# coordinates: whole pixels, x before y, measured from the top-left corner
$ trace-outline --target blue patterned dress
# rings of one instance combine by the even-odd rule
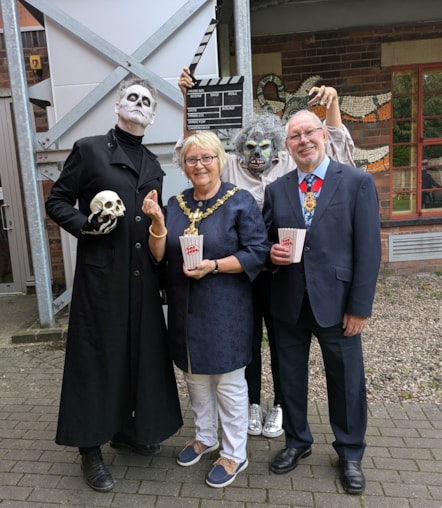
[[[267,258],[269,250],[266,231],[260,210],[254,198],[248,191],[240,189],[212,214],[196,225],[200,234],[204,234],[203,258],[213,260],[232,255],[236,256],[244,269],[244,273],[230,274],[224,273],[210,274],[199,280],[186,277],[183,273],[183,260],[179,241],[179,237],[189,225],[189,220],[180,207],[176,197],[169,198],[166,214],[166,225],[169,232],[167,238],[169,325],[169,335],[173,360],[181,370],[198,374],[222,374],[246,366],[251,360],[252,324],[252,281],[260,272]],[[233,185],[229,183],[222,183],[217,195],[206,201],[199,202],[193,199],[193,188],[183,191],[183,197],[188,208],[193,211],[198,208],[203,212],[214,205]]]

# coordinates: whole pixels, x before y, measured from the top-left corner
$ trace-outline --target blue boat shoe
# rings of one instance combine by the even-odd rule
[[[187,442],[186,445],[181,452],[177,455],[177,463],[182,466],[190,466],[196,463],[200,460],[203,455],[215,450],[220,446],[218,440],[214,445],[210,446],[206,445],[197,439],[192,440]]]
[[[233,482],[238,474],[239,473],[248,467],[248,461],[247,457],[242,463],[238,464],[234,461],[225,457],[220,457],[214,464],[212,468],[207,475],[206,482],[209,486],[217,488],[225,487]]]

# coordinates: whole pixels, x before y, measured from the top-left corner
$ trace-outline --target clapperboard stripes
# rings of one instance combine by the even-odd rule
[[[229,77],[214,78],[204,79],[198,80],[199,87],[200,86],[216,86],[229,85],[229,84],[233,85],[241,83],[243,80],[243,76],[227,76]]]
[[[209,25],[189,67],[190,73],[194,81],[194,87],[187,89],[186,102],[187,102],[186,115],[187,129],[191,131],[196,130],[242,128],[243,76],[238,76],[206,79],[198,80],[193,77],[196,68],[218,23],[216,19],[212,19]]]
[[[202,55],[203,54],[212,35],[218,23],[217,19],[212,19],[206,31],[198,48],[190,65],[189,66],[190,74],[193,75]]]

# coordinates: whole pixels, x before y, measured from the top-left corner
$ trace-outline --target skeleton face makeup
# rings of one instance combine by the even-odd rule
[[[140,126],[144,129],[154,121],[156,101],[148,89],[139,85],[133,85],[128,87],[124,95],[116,105],[115,108],[115,112],[119,117],[119,121],[123,124],[135,124]]]
[[[277,151],[275,148],[274,142],[268,135],[257,130],[250,130],[244,143],[242,152],[247,166],[250,171],[255,174],[259,174],[271,167],[273,157]]]

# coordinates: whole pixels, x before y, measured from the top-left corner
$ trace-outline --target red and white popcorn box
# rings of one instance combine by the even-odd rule
[[[304,244],[306,233],[306,229],[288,228],[278,228],[279,243],[290,248],[290,252],[292,257],[292,263],[299,263],[301,260]]]
[[[179,237],[185,266],[189,270],[195,269],[198,264],[202,261],[203,255],[203,239],[204,235],[188,235]]]

